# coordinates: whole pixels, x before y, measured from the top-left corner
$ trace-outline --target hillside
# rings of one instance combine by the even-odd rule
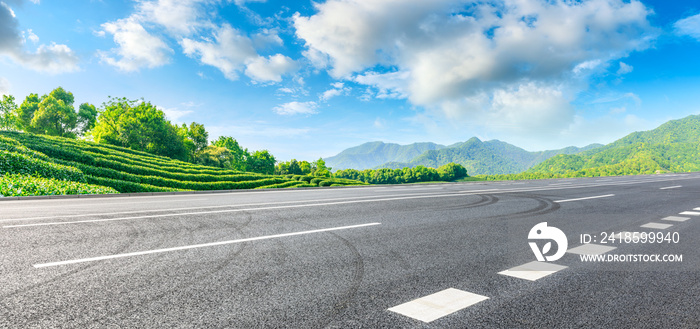
[[[516,146],[497,140],[483,142],[475,137],[463,143],[458,143],[442,149],[428,151],[408,162],[389,162],[379,167],[394,169],[398,168],[422,166],[435,168],[451,162],[463,165],[470,175],[493,174],[507,174],[521,172],[557,154],[574,154],[586,150],[593,149],[601,145],[593,144],[584,148],[568,147],[563,149],[535,152],[529,152]]]
[[[390,143],[376,142],[369,142],[358,146],[347,149],[335,156],[325,158],[326,165],[336,170],[341,169],[358,169],[356,170],[370,169],[391,161],[404,162],[408,162],[427,151],[445,148],[445,146],[433,143],[416,143],[408,145],[402,145]]]
[[[563,176],[593,176],[635,174],[649,174],[657,172],[679,172],[700,171],[700,115],[693,115],[682,119],[670,121],[653,130],[633,133],[603,147],[573,155],[561,155],[553,157],[528,170],[530,174],[536,173]]]
[[[192,190],[215,190],[265,188],[327,186],[334,185],[355,185],[364,183],[349,180],[322,178],[266,175],[228,170],[216,167],[197,165],[126,148],[65,138],[15,132],[1,131],[0,136],[0,173],[4,174],[0,182],[1,194],[8,195],[145,192],[158,192]],[[42,189],[42,184],[56,185],[56,191]],[[27,191],[40,191],[34,193]]]

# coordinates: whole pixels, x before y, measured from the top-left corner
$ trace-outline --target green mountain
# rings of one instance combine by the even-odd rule
[[[377,142],[370,142],[354,147],[345,150],[335,156],[325,158],[326,165],[334,169],[356,169],[360,170],[373,168],[390,161],[408,162],[427,151],[445,148],[445,146],[433,143],[416,143],[408,145],[402,145],[390,143]]]
[[[670,121],[652,130],[632,133],[612,143],[602,147],[577,154],[555,156],[529,169],[526,173],[533,173],[573,177],[636,174],[649,174],[657,172],[679,172],[700,171],[700,115],[692,115],[682,119]]]
[[[458,163],[465,167],[470,175],[493,174],[508,174],[521,172],[557,154],[572,154],[602,146],[598,144],[593,144],[583,148],[569,147],[563,149],[534,152],[530,152],[516,146],[497,140],[483,142],[475,137],[465,142],[456,144],[437,150],[431,150],[424,153],[408,162],[400,162],[396,161],[387,163],[379,167],[395,169],[400,168],[422,166],[435,168],[451,162]]]

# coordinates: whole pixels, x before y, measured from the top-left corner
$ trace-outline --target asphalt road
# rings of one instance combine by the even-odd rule
[[[278,328],[500,328],[587,327],[646,328],[700,328],[700,173],[519,182],[468,183],[235,192],[229,193],[6,201],[0,202],[0,328]],[[541,252],[550,241],[549,257],[562,246],[551,240],[527,240],[532,227],[543,222],[565,233],[570,251],[557,260],[537,263],[529,242],[535,242]],[[602,240],[617,232],[646,232],[665,241],[641,243]],[[585,262],[577,252],[582,236],[592,239],[584,253],[601,253],[602,257],[616,257],[616,262]],[[651,261],[655,255],[676,257],[674,262]],[[536,270],[518,268],[527,263]]]

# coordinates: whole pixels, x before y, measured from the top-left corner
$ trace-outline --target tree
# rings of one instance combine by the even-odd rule
[[[220,136],[217,140],[212,142],[212,145],[225,148],[231,152],[232,158],[230,166],[231,169],[242,171],[246,171],[246,164],[249,154],[247,149],[243,149],[235,139],[231,137],[225,136]]]
[[[203,149],[207,146],[208,142],[208,132],[206,132],[204,125],[192,121],[188,129],[188,136],[193,142],[195,146],[195,151],[199,151]]]
[[[315,170],[313,171],[313,175],[316,176],[330,177],[330,170],[333,168],[326,167],[325,162],[322,158],[319,158],[318,160],[312,163],[312,167],[315,167]]]
[[[99,113],[95,107],[95,106],[88,103],[82,103],[79,107],[77,118],[77,124],[76,126],[78,135],[84,136],[88,131],[94,128],[95,124],[96,124]]]
[[[86,103],[81,105],[80,112],[76,113],[74,107],[74,97],[72,93],[67,91],[61,87],[57,87],[48,94],[41,97],[33,93],[26,97],[24,101],[15,111],[15,123],[17,128],[24,131],[41,134],[75,138],[77,134],[83,135],[94,124],[97,113],[94,107]]]
[[[63,89],[59,87],[47,96],[43,96],[38,108],[33,114],[28,131],[35,133],[56,136],[75,138],[75,134],[73,131],[77,123],[77,115],[72,106],[72,95],[68,92],[69,98]],[[60,89],[59,93],[54,92]],[[71,103],[65,103],[69,100]]]
[[[258,173],[269,174],[271,175],[274,174],[276,160],[266,149],[261,151],[257,151],[252,154],[248,157],[246,162],[247,166],[247,170]]]
[[[215,145],[210,145],[205,147],[197,153],[195,157],[196,163],[209,166],[224,168],[228,168],[232,160],[232,154],[227,148],[214,146]]]
[[[110,98],[109,102],[104,103],[101,113],[94,128],[90,133],[96,142],[115,145],[134,149],[185,161],[189,159],[182,137],[178,134],[178,130],[165,118],[165,114],[149,102],[130,100],[123,98]]]
[[[19,129],[25,131],[29,131],[31,126],[31,122],[35,112],[38,110],[40,101],[38,94],[31,93],[33,94],[28,95],[19,107],[15,115]]]
[[[17,128],[17,123],[16,114],[18,106],[15,102],[15,98],[10,95],[3,95],[2,100],[0,100],[0,130],[13,130]]]

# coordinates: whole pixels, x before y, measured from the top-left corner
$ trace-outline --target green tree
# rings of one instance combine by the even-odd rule
[[[110,98],[109,102],[104,103],[101,113],[91,134],[96,142],[120,146],[186,161],[188,157],[187,151],[176,127],[167,120],[163,112],[159,110],[149,102],[129,100],[125,98]]]
[[[217,140],[212,142],[212,145],[225,148],[229,150],[232,156],[232,159],[230,164],[230,168],[234,170],[246,171],[247,159],[249,156],[248,150],[242,148],[239,144],[234,138],[226,136],[220,136]]]
[[[233,156],[227,148],[209,145],[198,151],[195,157],[196,163],[209,166],[224,168],[229,168],[230,164],[232,161]]]
[[[72,93],[69,98],[61,87],[55,97],[53,92],[47,96],[43,97],[37,109],[34,113],[29,127],[29,131],[35,133],[56,136],[75,138],[75,134],[72,130],[76,127],[77,121],[77,114],[73,108],[72,103],[66,103],[66,101],[72,101]]]
[[[266,149],[261,151],[256,151],[248,157],[246,162],[247,166],[247,170],[258,173],[269,174],[274,174],[276,161],[274,157]]]
[[[79,106],[79,110],[77,116],[77,124],[76,126],[78,135],[85,135],[89,131],[95,127],[99,113],[95,106],[88,103],[84,103]]]
[[[325,165],[325,161],[321,158],[317,159],[319,160],[313,162],[312,164],[312,168],[314,168],[312,174],[315,176],[330,177],[330,170],[333,168],[330,168]]]
[[[208,132],[206,132],[204,125],[194,122],[189,125],[188,132],[188,136],[193,142],[195,146],[195,151],[199,151],[205,148],[208,144]]]
[[[9,95],[3,95],[2,100],[0,100],[0,130],[13,130],[17,128],[17,123],[16,114],[18,107],[13,96]]]
[[[16,116],[15,115],[19,129],[25,131],[29,131],[31,126],[31,122],[35,112],[38,110],[40,101],[38,94],[31,93],[33,94],[28,95],[22,103],[17,109]]]

